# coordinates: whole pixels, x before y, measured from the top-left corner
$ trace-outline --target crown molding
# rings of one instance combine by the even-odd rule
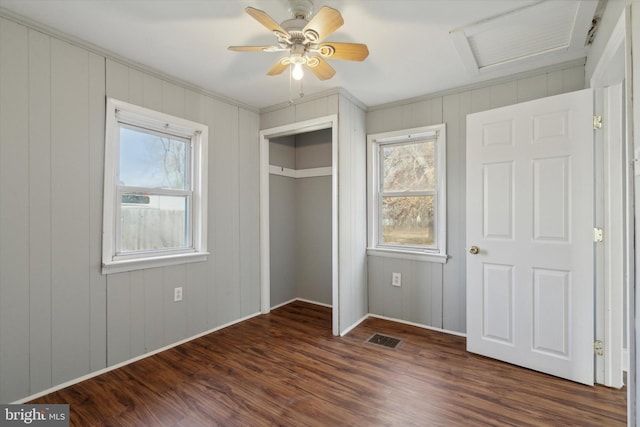
[[[321,98],[337,95],[348,100],[364,111],[366,112],[368,108],[365,104],[350,93],[345,89],[341,87],[337,87],[329,89],[300,97],[287,102],[283,102],[259,109],[259,114],[267,113],[291,107],[291,106],[298,105],[308,102],[314,101]]]
[[[367,111],[376,111],[428,100],[435,98],[447,96],[485,87],[509,82],[546,73],[552,72],[579,66],[584,66],[586,62],[586,56],[578,59],[565,62],[509,75],[453,88],[392,102],[368,107]]]
[[[26,27],[85,50],[139,71],[169,82],[177,84],[182,87],[193,91],[200,94],[208,96],[217,100],[255,113],[259,113],[259,109],[254,106],[243,103],[215,92],[211,91],[189,82],[164,73],[94,44],[26,17],[6,9],[0,6],[0,18],[4,18]]]

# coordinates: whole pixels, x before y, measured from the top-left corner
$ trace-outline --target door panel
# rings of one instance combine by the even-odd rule
[[[566,157],[555,157],[557,158],[537,159],[533,160],[533,196],[534,208],[533,212],[534,240],[542,242],[550,242],[567,243],[569,239],[569,202],[570,198],[569,187],[569,172],[570,158]]]
[[[570,272],[534,268],[533,277],[534,298],[533,303],[533,349],[538,352],[547,353],[553,356],[568,357],[569,344],[568,339],[568,333],[570,304],[569,297],[571,293],[569,288],[570,280]]]
[[[484,264],[483,267],[484,272],[483,276],[483,302],[484,306],[483,315],[483,338],[499,341],[505,344],[513,345],[513,314],[514,310],[513,293],[513,266],[489,264]]]
[[[479,246],[478,254],[467,254],[467,346],[469,351],[587,384],[593,384],[593,172],[592,91],[585,90],[469,115],[467,125],[467,247]]]
[[[484,230],[483,234],[484,238],[513,240],[513,214],[514,210],[513,201],[513,162],[505,162],[483,165],[483,193],[484,197],[483,204]]]

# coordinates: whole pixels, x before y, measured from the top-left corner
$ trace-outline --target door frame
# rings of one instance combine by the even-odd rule
[[[633,266],[634,254],[632,237],[634,232],[633,217],[633,172],[628,163],[623,176],[611,179],[616,160],[633,159],[633,149],[628,130],[632,123],[631,95],[629,66],[631,57],[630,49],[631,29],[629,8],[626,7],[613,30],[591,78],[590,85],[596,92],[595,114],[602,114],[604,123],[602,131],[596,131],[596,144],[602,157],[596,159],[596,165],[600,170],[601,181],[598,186],[602,190],[595,198],[601,198],[603,207],[600,212],[596,209],[596,226],[604,226],[605,238],[602,247],[597,249],[596,268],[596,302],[595,306],[596,338],[604,342],[604,357],[596,357],[596,382],[616,388],[622,387],[623,351],[622,346],[625,321],[627,330],[628,366],[627,384],[628,393],[632,393],[635,368],[632,337],[634,313],[633,306]],[[614,121],[606,119],[613,106],[607,104],[611,94],[609,88],[624,81],[622,100],[626,106],[624,121],[627,129],[614,129],[623,135],[621,152],[616,153],[609,143],[612,130],[606,127]],[[623,282],[627,289],[627,318],[623,319],[615,314],[623,312]],[[610,222],[621,217],[626,218],[624,227],[616,227]],[[623,194],[620,184],[627,188]]]
[[[260,172],[260,267],[261,313],[266,314],[271,311],[270,298],[270,222],[269,211],[270,207],[269,184],[269,145],[270,139],[330,128],[332,133],[332,230],[332,335],[339,335],[339,318],[338,239],[338,116],[334,114],[312,119],[262,130],[259,132]]]

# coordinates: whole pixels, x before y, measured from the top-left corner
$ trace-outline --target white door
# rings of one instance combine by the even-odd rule
[[[594,291],[593,240],[593,96],[591,90],[583,90],[469,115],[467,119],[467,323],[467,347],[469,351],[586,384],[593,384]]]

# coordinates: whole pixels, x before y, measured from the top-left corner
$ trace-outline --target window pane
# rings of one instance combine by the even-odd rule
[[[431,246],[434,244],[435,208],[435,196],[415,196],[413,197],[383,197],[382,204],[382,229],[381,244],[392,244],[422,246]]]
[[[382,145],[382,182],[383,192],[429,191],[434,190],[435,180],[435,141],[429,140],[406,144]]]
[[[138,128],[120,125],[120,157],[119,184],[128,186],[184,190],[188,188],[187,169],[187,140]]]
[[[188,234],[188,197],[174,196],[160,196],[156,195],[144,196],[128,194],[122,196],[121,212],[120,253],[139,251],[184,248],[190,246]]]

